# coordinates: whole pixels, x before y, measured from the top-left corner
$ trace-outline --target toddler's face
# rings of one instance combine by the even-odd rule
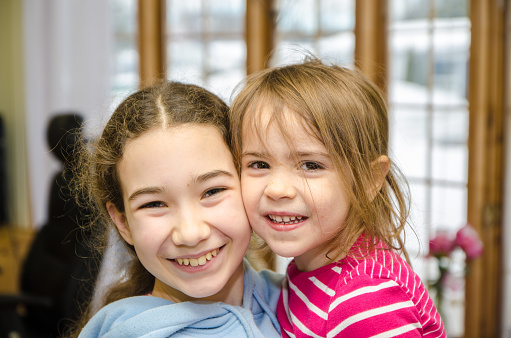
[[[241,179],[243,200],[252,227],[257,234],[262,237],[276,254],[285,257],[294,257],[298,268],[303,271],[310,271],[327,263],[325,255],[329,249],[329,243],[342,227],[347,215],[349,205],[344,185],[338,177],[331,159],[323,143],[306,131],[292,111],[286,110],[287,132],[290,138],[287,143],[276,123],[269,123],[271,111],[264,107],[261,111],[257,112],[260,124],[259,128],[264,131],[262,137],[258,136],[253,127],[245,123],[242,130],[242,156]],[[335,258],[335,252],[328,257]]]
[[[156,279],[153,295],[176,301],[183,301],[196,298],[233,303],[240,301],[243,290],[243,267],[241,263],[250,241],[251,231],[242,203],[239,179],[229,150],[218,131],[213,126],[185,125],[174,128],[151,130],[128,142],[118,167],[126,213],[121,214],[110,204],[109,211],[125,240],[134,246],[141,262]]]

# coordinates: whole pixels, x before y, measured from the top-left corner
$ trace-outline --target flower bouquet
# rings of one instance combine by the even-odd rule
[[[467,224],[458,230],[455,234],[447,231],[437,231],[429,243],[429,252],[428,256],[437,260],[438,266],[438,277],[429,282],[430,290],[434,290],[434,299],[439,312],[442,314],[442,304],[444,296],[444,287],[450,287],[454,289],[459,288],[460,281],[452,274],[454,255],[461,250],[464,254],[466,260],[472,260],[481,256],[483,252],[483,244],[477,232],[471,225]],[[464,274],[466,274],[466,263],[465,265]]]

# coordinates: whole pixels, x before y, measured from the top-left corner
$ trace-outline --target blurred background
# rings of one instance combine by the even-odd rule
[[[49,218],[48,201],[55,174],[63,165],[52,155],[46,139],[49,121],[56,116],[73,112],[83,117],[88,138],[97,135],[117,104],[136,89],[157,79],[164,78],[203,85],[229,103],[234,88],[249,73],[269,67],[301,61],[305,52],[310,52],[328,62],[359,68],[383,90],[387,98],[391,119],[391,157],[401,168],[409,180],[413,201],[411,222],[415,230],[406,234],[407,246],[414,268],[426,284],[439,278],[439,260],[428,257],[429,241],[439,233],[453,233],[469,222],[476,229],[484,245],[484,256],[468,261],[463,251],[455,251],[450,257],[450,278],[442,295],[442,313],[450,337],[511,337],[511,220],[506,211],[511,191],[508,178],[509,126],[510,31],[509,1],[499,0],[98,0],[79,1],[59,0],[0,0],[0,232],[0,293],[19,292],[19,275],[33,239]],[[286,261],[279,259],[275,268],[283,271]]]

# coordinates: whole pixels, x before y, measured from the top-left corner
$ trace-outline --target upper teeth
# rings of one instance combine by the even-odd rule
[[[268,215],[268,216],[272,221],[280,223],[297,223],[303,219],[303,216],[282,216],[272,215]]]
[[[196,258],[177,258],[176,261],[177,261],[179,265],[190,265],[194,267],[197,266],[201,265],[201,266],[206,264],[206,262],[211,260],[213,258],[211,257],[216,257],[219,250],[220,249],[216,249],[212,251],[211,251],[200,257]]]

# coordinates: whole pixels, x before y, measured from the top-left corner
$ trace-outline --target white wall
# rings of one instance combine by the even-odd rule
[[[23,16],[24,24],[24,37],[27,146],[29,170],[29,185],[33,226],[38,227],[47,220],[47,197],[49,193],[50,180],[59,167],[59,163],[49,151],[46,139],[46,129],[49,119],[60,112],[72,110],[83,114],[90,129],[97,125],[108,110],[110,93],[110,46],[112,39],[109,20],[109,2],[104,0],[71,1],[67,0],[24,0]]]

